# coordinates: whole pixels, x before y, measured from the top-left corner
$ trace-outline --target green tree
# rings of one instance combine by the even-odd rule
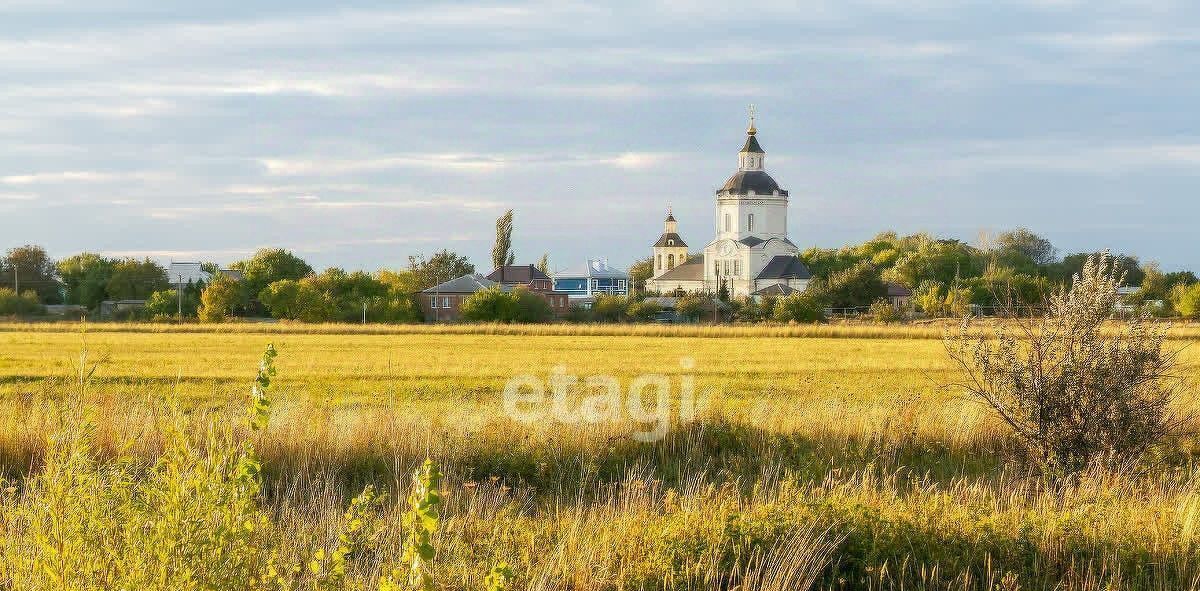
[[[1065,256],[1060,262],[1050,265],[1047,269],[1047,275],[1054,283],[1070,283],[1073,277],[1080,274],[1088,260],[1097,256],[1103,256],[1112,258],[1120,274],[1125,277],[1126,285],[1140,286],[1144,278],[1144,272],[1137,257],[1126,255],[1119,255],[1113,258],[1106,252],[1095,252],[1091,253],[1076,253]]]
[[[831,308],[844,308],[868,306],[877,299],[886,295],[887,291],[878,271],[870,261],[864,259],[847,269],[832,273],[825,284],[818,283],[814,291],[822,296]]]
[[[476,292],[464,299],[459,308],[461,318],[468,321],[483,322],[510,322],[516,315],[516,302],[509,292],[503,291],[498,286]]]
[[[773,318],[776,322],[787,323],[791,322],[802,323],[820,322],[825,320],[824,308],[826,303],[815,293],[805,290],[777,299],[773,311]]]
[[[549,257],[548,253],[544,253],[540,258],[536,266],[537,269],[548,275],[551,274]]]
[[[1169,299],[1175,311],[1184,318],[1193,319],[1200,317],[1200,283],[1196,283],[1189,285],[1181,283],[1172,288],[1169,295]]]
[[[633,292],[644,292],[646,281],[653,276],[653,257],[649,257],[636,261],[629,269],[628,273],[631,286]]]
[[[8,250],[6,256],[0,260],[0,287],[7,287],[15,290],[19,288],[23,295],[26,290],[33,290],[42,303],[55,304],[62,302],[61,289],[57,276],[55,263],[41,246],[26,245]]]
[[[496,221],[496,235],[492,253],[492,259],[493,267],[497,268],[514,263],[515,257],[512,247],[513,215],[513,210],[509,209]]]
[[[152,319],[176,317],[178,312],[177,289],[169,289],[154,292],[147,298],[143,312],[147,317]]]
[[[250,259],[233,263],[229,268],[241,271],[243,276],[242,288],[246,302],[254,298],[268,285],[276,281],[287,279],[298,280],[313,273],[313,270],[309,264],[291,252],[280,248],[259,249]]]
[[[1032,232],[1026,228],[1018,228],[1012,231],[1004,232],[997,236],[995,243],[995,252],[998,262],[1028,274],[1036,272],[1036,267],[1044,267],[1057,261],[1057,250],[1049,240]]]
[[[201,302],[198,311],[198,318],[203,322],[221,322],[231,315],[235,307],[241,303],[243,296],[242,289],[239,283],[226,275],[218,275],[208,283],[201,295]]]
[[[521,323],[541,323],[550,321],[553,317],[553,312],[548,303],[543,297],[523,288],[518,288],[510,291],[510,296],[514,301],[514,314],[510,321]]]
[[[698,294],[687,294],[676,299],[675,306],[675,310],[676,314],[686,321],[693,322],[699,319],[704,312],[708,303],[706,297]]]
[[[595,320],[599,322],[617,322],[623,319],[629,299],[625,297],[609,295],[599,295],[594,298],[592,309],[592,315]]]
[[[404,284],[403,289],[410,293],[414,293],[441,283],[461,276],[475,273],[476,269],[467,257],[448,250],[444,249],[434,253],[430,258],[426,259],[422,255],[409,256],[409,263],[408,276],[400,276],[403,272],[397,274],[396,278],[389,278],[389,281],[397,285]]]
[[[11,315],[23,316],[38,315],[45,315],[46,309],[34,289],[25,290],[19,295],[10,288],[0,288],[0,315],[6,316]]]
[[[945,303],[944,285],[940,282],[935,280],[926,280],[919,285],[913,292],[912,302],[927,316],[935,318],[944,316],[946,314]]]
[[[85,252],[69,257],[58,262],[57,272],[64,285],[66,292],[66,303],[83,306],[89,309],[94,309],[103,301],[109,298],[107,290],[116,262],[99,254]]]
[[[165,269],[159,264],[148,258],[140,260],[128,258],[117,261],[113,266],[106,288],[107,296],[113,300],[146,299],[154,292],[169,289],[169,285]]]
[[[259,301],[263,304],[274,318],[281,319],[296,319],[299,314],[298,304],[300,287],[300,281],[289,279],[274,281],[261,291],[258,296]]]
[[[957,240],[938,240],[919,234],[902,252],[892,267],[883,273],[883,280],[901,284],[911,288],[918,286],[925,280],[935,280],[947,285],[953,284],[957,279],[976,276],[984,270],[984,260],[976,249]]]

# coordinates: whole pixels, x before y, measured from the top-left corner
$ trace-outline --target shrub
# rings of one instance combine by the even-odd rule
[[[624,317],[628,303],[627,298],[618,296],[600,295],[595,298],[592,309],[592,314],[596,321],[601,322],[618,322]]]
[[[544,298],[528,290],[520,288],[508,291],[494,287],[477,292],[466,298],[460,306],[460,315],[464,320],[480,322],[525,323],[537,323],[549,321],[553,316],[551,308]]]
[[[630,303],[626,309],[626,313],[632,320],[645,322],[654,320],[655,318],[662,310],[661,306],[655,301],[651,300],[643,300]]]
[[[678,315],[686,321],[693,322],[697,320],[704,312],[707,305],[706,298],[698,294],[687,294],[676,299],[675,310]]]
[[[459,309],[461,318],[468,321],[487,322],[509,322],[511,318],[515,316],[515,303],[508,293],[497,287],[491,287],[477,292],[464,299]]]
[[[880,298],[871,304],[869,311],[869,316],[877,322],[884,323],[893,323],[902,321],[904,318],[901,310],[886,298]]]
[[[1146,324],[1144,317],[1134,316],[1118,331],[1100,332],[1119,300],[1117,289],[1123,280],[1108,255],[1098,255],[1088,260],[1069,288],[1063,286],[1049,298],[1046,316],[998,326],[993,333],[972,330],[971,318],[965,319],[958,333],[947,336],[945,343],[950,357],[963,370],[963,388],[971,396],[985,403],[1004,421],[1046,474],[1073,474],[1099,462],[1111,468],[1137,461],[1149,448],[1178,432],[1182,419],[1172,416],[1169,406],[1180,384],[1175,376],[1176,353],[1164,351],[1165,329]]]
[[[819,322],[825,320],[824,309],[824,302],[815,294],[808,291],[803,291],[780,298],[776,301],[773,313],[773,319],[778,322]]]
[[[1170,301],[1175,311],[1184,318],[1193,319],[1200,317],[1200,283],[1190,285],[1178,284],[1171,289],[1170,294]]]
[[[0,288],[0,315],[42,315],[46,314],[46,308],[41,302],[36,292],[32,290],[25,290],[19,295],[11,288]]]
[[[592,311],[578,304],[574,304],[570,306],[565,318],[568,322],[579,323],[584,323],[592,321]]]
[[[241,290],[237,281],[225,275],[218,275],[207,285],[201,295],[201,302],[198,312],[199,319],[203,322],[222,322],[232,311],[233,307],[241,301]]]

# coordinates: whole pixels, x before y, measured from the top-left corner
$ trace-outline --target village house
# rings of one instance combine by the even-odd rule
[[[629,277],[627,272],[609,265],[606,259],[588,259],[585,265],[577,267],[571,267],[553,274],[554,290],[568,294],[569,298],[576,300],[601,295],[625,296],[628,292]]]
[[[425,322],[452,322],[460,320],[460,305],[470,296],[480,291],[493,288],[508,291],[519,288],[524,289],[545,299],[554,315],[559,318],[569,312],[570,304],[568,295],[554,290],[551,278],[532,265],[507,265],[493,271],[486,277],[477,273],[460,276],[421,291],[417,299]]]
[[[522,287],[540,296],[545,299],[556,317],[564,316],[570,309],[569,294],[555,290],[553,279],[535,266],[531,265],[505,265],[493,270],[486,278],[509,288]]]
[[[464,275],[439,284],[422,291],[417,299],[425,322],[450,322],[459,320],[459,309],[462,302],[471,295],[480,291],[498,286],[499,284],[488,279],[478,273]]]

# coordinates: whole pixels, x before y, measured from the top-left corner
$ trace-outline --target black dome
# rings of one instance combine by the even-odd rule
[[[738,194],[745,194],[752,190],[757,194],[764,194],[769,195],[776,191],[787,197],[787,191],[780,188],[774,179],[764,171],[739,171],[730,177],[718,193],[727,192]]]

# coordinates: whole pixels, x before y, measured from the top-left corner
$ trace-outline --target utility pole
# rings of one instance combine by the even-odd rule
[[[16,263],[14,260],[13,267],[14,289],[15,293],[19,296],[20,295],[19,284],[19,279],[18,268]]]
[[[362,324],[366,325],[367,305],[367,301],[364,299],[362,303]]]
[[[182,289],[183,287],[181,274],[177,274],[177,315],[180,320],[182,320]]]

